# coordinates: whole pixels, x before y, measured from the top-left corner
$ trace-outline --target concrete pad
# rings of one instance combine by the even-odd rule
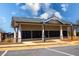
[[[44,43],[44,42],[42,42],[41,41],[39,42],[39,41],[36,42],[36,41],[29,41],[29,42],[24,42],[20,44],[11,44],[11,45],[0,45],[0,51],[4,51],[4,50],[23,50],[23,49],[27,49],[28,50],[28,49],[48,48],[48,47],[63,47],[63,46],[72,46],[72,45],[79,45],[79,44],[74,44],[74,42],[76,42],[76,41],[72,41],[72,42],[61,41],[61,40],[59,41],[59,40],[55,40],[55,41],[54,40],[49,40],[49,41],[47,41]],[[78,41],[77,41],[78,42]]]
[[[34,45],[36,44],[32,42],[22,42],[23,44]]]

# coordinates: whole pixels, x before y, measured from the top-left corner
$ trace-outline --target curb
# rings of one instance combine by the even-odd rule
[[[71,45],[69,46],[74,45],[79,45],[79,44],[72,44],[75,42],[67,43],[57,42],[59,43],[36,43],[29,45],[31,44],[18,44],[6,45],[0,45],[0,48],[4,48],[17,47],[26,47],[33,46],[31,47],[36,46],[50,46],[50,45],[54,46],[58,45],[57,46],[59,45],[61,46],[65,45],[63,46],[67,45]]]
[[[17,47],[22,47],[35,46],[47,46],[50,45],[48,46],[53,45],[51,46],[58,45],[67,45],[63,43],[52,43],[48,44],[44,43],[40,43],[38,44],[29,45],[25,44],[21,44],[11,45],[0,45],[0,48],[4,48]]]

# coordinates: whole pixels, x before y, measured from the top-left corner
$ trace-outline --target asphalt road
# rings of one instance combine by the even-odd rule
[[[65,47],[57,47],[53,48],[55,47],[51,48],[45,48],[37,49],[23,50],[9,51],[8,50],[4,51],[0,51],[0,55],[3,56],[79,56],[79,46],[69,46]]]

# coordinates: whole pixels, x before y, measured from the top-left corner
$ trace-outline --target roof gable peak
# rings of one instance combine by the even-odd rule
[[[49,18],[54,20],[58,20],[61,19],[54,14]]]

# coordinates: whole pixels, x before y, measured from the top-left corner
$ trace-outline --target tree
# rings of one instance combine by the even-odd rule
[[[77,35],[79,35],[79,18],[76,22],[76,23],[78,26],[77,31]]]
[[[79,18],[76,22],[76,24],[78,24],[79,26]]]
[[[5,33],[5,31],[1,28],[0,27],[0,32],[3,33]]]

